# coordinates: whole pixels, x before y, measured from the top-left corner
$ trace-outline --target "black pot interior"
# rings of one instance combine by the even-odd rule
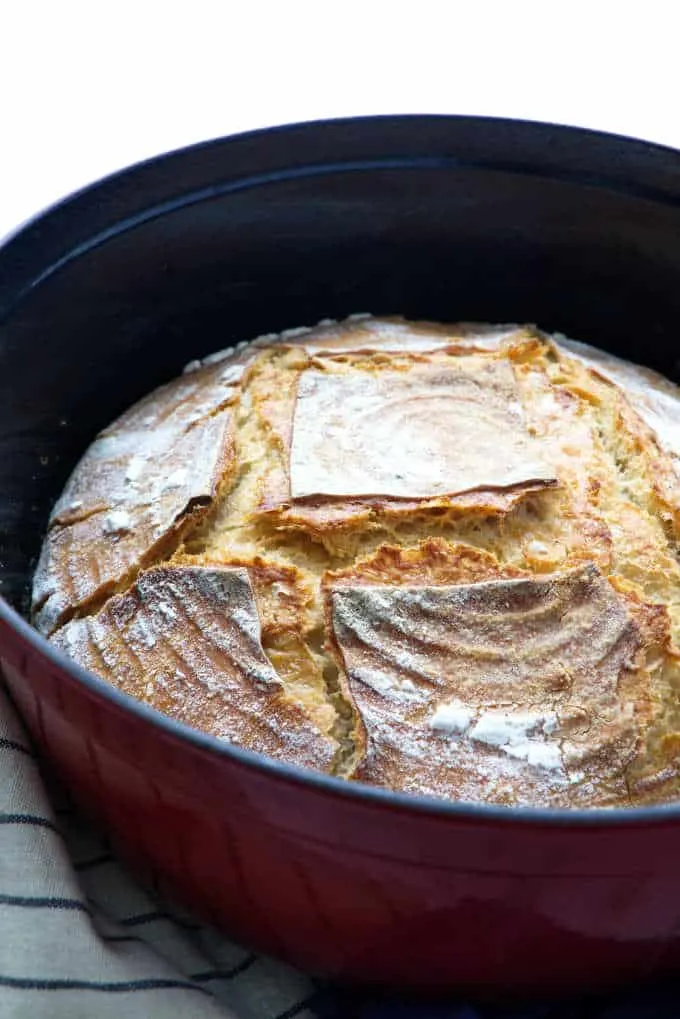
[[[0,593],[22,611],[50,506],[81,452],[103,425],[152,387],[176,374],[187,361],[257,334],[365,311],[439,320],[527,321],[583,339],[676,377],[680,372],[676,337],[680,315],[680,155],[662,148],[572,129],[471,118],[406,117],[315,124],[212,143],[143,165],[92,188],[32,223],[0,251]]]

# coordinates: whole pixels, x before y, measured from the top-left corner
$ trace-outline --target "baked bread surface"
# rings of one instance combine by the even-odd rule
[[[35,626],[80,663],[135,697],[199,729],[273,757],[371,784],[465,801],[542,806],[612,806],[671,800],[680,794],[680,566],[677,553],[680,518],[680,390],[660,376],[582,344],[525,327],[448,326],[362,317],[258,339],[237,352],[216,353],[142,400],[98,436],[73,473],[53,510],[33,584]]]

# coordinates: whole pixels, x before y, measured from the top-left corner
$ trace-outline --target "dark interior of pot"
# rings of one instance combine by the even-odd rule
[[[22,611],[49,509],[74,464],[96,432],[136,398],[177,373],[187,361],[259,334],[364,311],[446,321],[533,322],[652,366],[672,378],[680,374],[677,333],[680,316],[680,157],[669,150],[576,130],[471,118],[377,118],[303,126],[212,143],[146,164],[81,194],[28,226],[0,251],[0,594]]]

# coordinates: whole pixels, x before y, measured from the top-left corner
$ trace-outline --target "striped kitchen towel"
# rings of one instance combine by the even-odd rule
[[[403,1001],[400,997],[363,993],[317,984],[304,975],[269,958],[253,954],[142,888],[115,859],[104,837],[79,817],[63,790],[47,789],[38,759],[4,691],[0,685],[0,1019],[188,1019],[573,1019],[675,1019],[680,1013],[678,987],[648,989],[606,1000],[477,1006],[461,1000],[433,1003]]]
[[[62,791],[51,790],[48,798],[37,759],[4,690],[0,689],[0,1018],[25,1019],[106,1019],[110,1017],[187,1019],[317,1019],[307,1004],[316,991],[306,976],[267,958],[254,956],[206,926],[156,900],[152,892],[139,886],[116,860],[103,837],[81,819]]]

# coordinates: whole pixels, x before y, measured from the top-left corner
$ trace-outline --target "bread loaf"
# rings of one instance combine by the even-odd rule
[[[81,665],[168,715],[240,746],[350,780],[464,801],[558,807],[618,806],[671,800],[680,794],[680,390],[660,376],[584,345],[525,327],[447,326],[356,316],[349,320],[267,337],[188,365],[184,374],[137,403],[97,437],[74,471],[52,512],[33,586],[34,625]]]

